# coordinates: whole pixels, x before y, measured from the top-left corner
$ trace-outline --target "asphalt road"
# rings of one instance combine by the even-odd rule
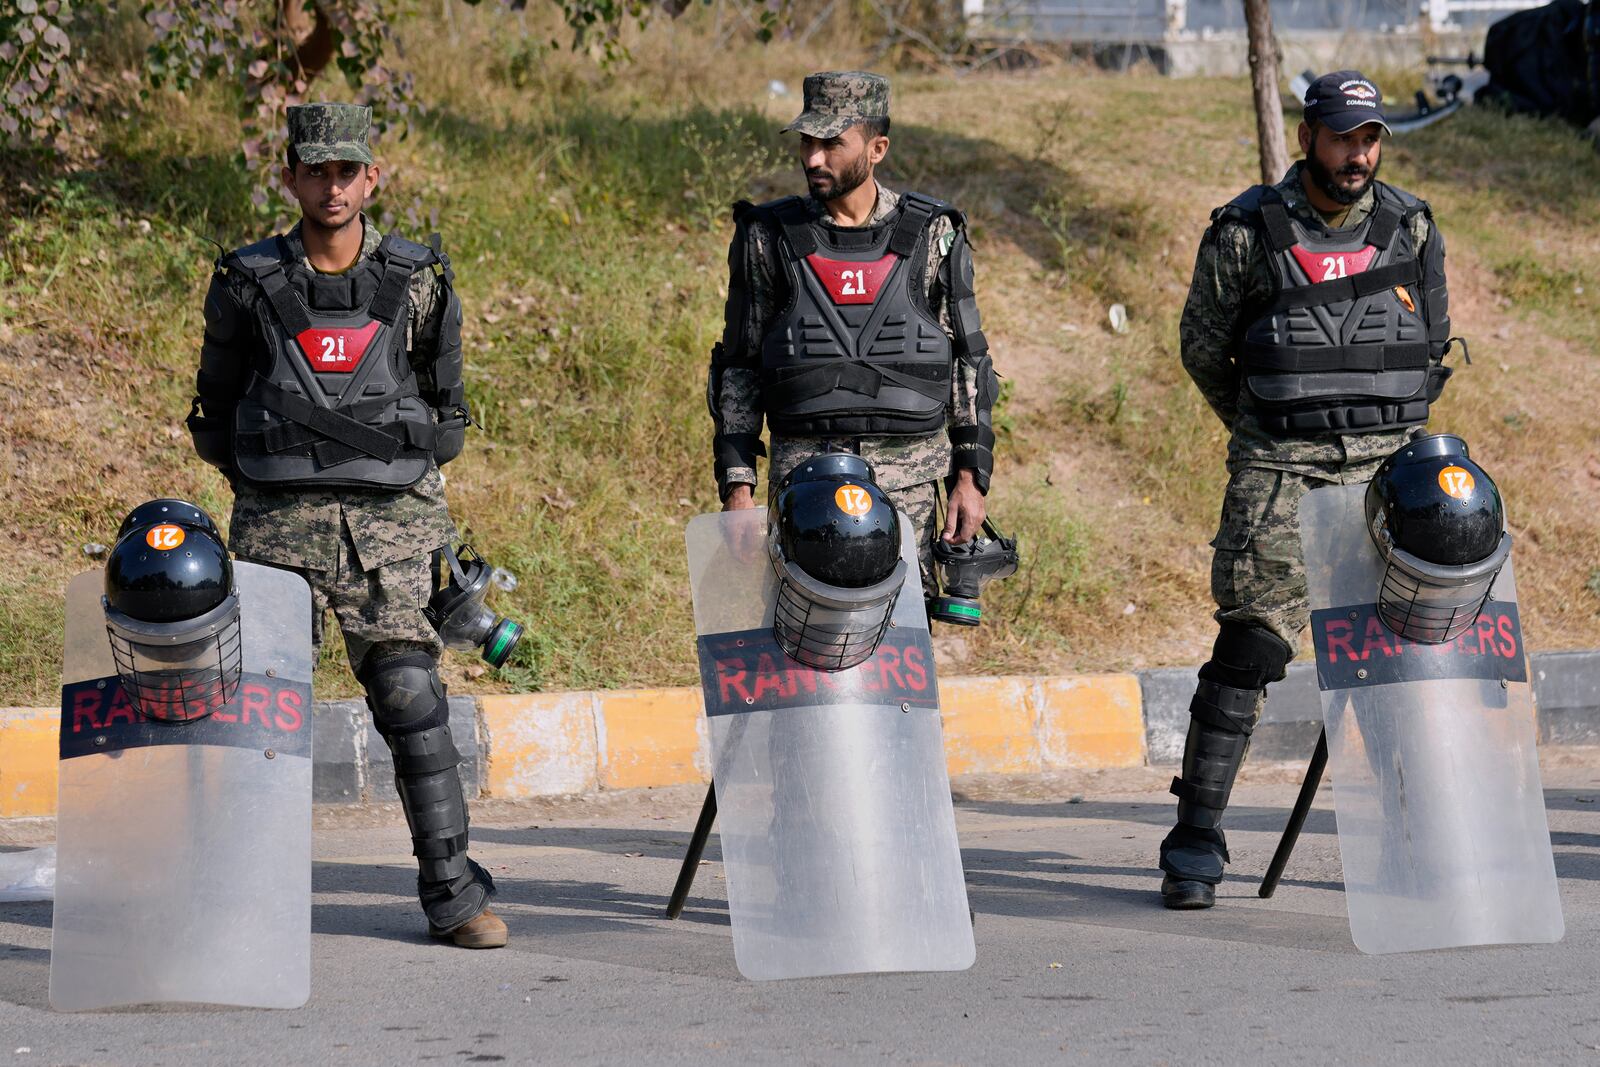
[[[1264,902],[1255,893],[1296,787],[1289,773],[1255,772],[1236,790],[1229,832],[1236,862],[1216,910],[1169,914],[1156,905],[1153,855],[1171,814],[1165,774],[1155,771],[1044,782],[962,782],[958,816],[976,921],[978,964],[967,973],[874,975],[756,984],[735,971],[715,837],[684,919],[669,924],[660,917],[700,798],[698,788],[541,805],[480,805],[475,813],[474,854],[494,871],[513,940],[506,950],[475,953],[427,941],[413,899],[409,851],[396,809],[319,815],[315,875],[313,998],[307,1008],[285,1012],[182,1008],[60,1015],[46,1007],[50,904],[0,904],[0,1064],[154,1064],[765,1063],[1549,1063],[1600,1063],[1600,762],[1546,760],[1544,780],[1567,931],[1561,944],[1366,957],[1350,942],[1329,791],[1324,788],[1279,895]],[[15,843],[49,832],[0,828]]]

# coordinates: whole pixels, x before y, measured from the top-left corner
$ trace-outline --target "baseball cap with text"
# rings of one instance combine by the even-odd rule
[[[1311,83],[1304,97],[1304,117],[1307,122],[1317,121],[1339,133],[1346,133],[1368,123],[1377,123],[1389,132],[1381,91],[1371,80],[1358,71],[1346,70],[1323,75]]]

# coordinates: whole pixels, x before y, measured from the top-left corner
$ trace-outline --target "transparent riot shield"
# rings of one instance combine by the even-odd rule
[[[1315,489],[1300,504],[1300,519],[1348,909],[1354,942],[1365,953],[1383,953],[1486,944],[1555,942],[1564,932],[1536,750],[1536,727],[1510,561],[1503,567],[1476,626],[1451,643],[1430,646],[1403,639],[1382,625],[1374,603],[1384,568],[1365,527],[1364,485]]]
[[[873,657],[851,670],[832,673],[811,670],[786,657],[771,634],[777,585],[767,554],[765,508],[699,516],[689,523],[686,535],[736,962],[746,978],[771,979],[864,972],[962,970],[974,963],[975,949],[945,761],[933,658],[909,524],[903,521],[902,555],[912,563],[887,635]]]
[[[186,723],[154,722],[137,715],[114,669],[101,602],[102,574],[82,573],[68,586],[62,700],[56,882],[49,997],[56,1010],[82,1010],[134,1004],[189,1002],[272,1008],[297,1008],[309,999],[312,735],[310,589],[298,575],[249,563],[233,564],[240,601],[244,674],[235,696],[209,716]]]

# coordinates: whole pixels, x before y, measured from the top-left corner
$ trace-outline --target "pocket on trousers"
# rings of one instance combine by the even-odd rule
[[[1250,545],[1256,529],[1262,521],[1279,489],[1281,475],[1275,471],[1247,467],[1232,476],[1225,493],[1218,531],[1210,543],[1212,548],[1223,551],[1243,551]]]

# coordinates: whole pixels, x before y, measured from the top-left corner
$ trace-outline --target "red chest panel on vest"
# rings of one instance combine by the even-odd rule
[[[891,252],[875,262],[858,262],[835,260],[814,253],[806,257],[807,262],[836,305],[858,305],[874,303],[884,282],[899,257]]]
[[[1363,272],[1368,268],[1378,249],[1370,245],[1355,251],[1337,252],[1309,250],[1296,244],[1290,250],[1312,284],[1335,280]]]
[[[295,338],[315,373],[350,373],[356,370],[379,326],[376,320],[358,328],[311,328],[303,331]]]

